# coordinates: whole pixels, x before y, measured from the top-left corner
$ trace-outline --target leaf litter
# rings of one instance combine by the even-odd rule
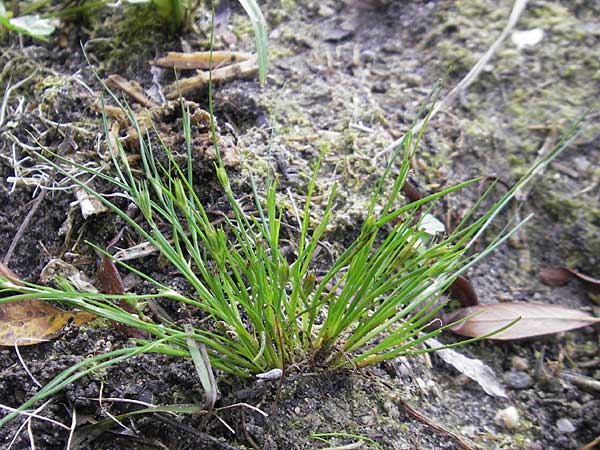
[[[600,279],[595,278],[581,273],[575,270],[564,267],[546,267],[541,270],[539,275],[541,282],[549,286],[561,286],[566,285],[573,277],[583,282],[585,286],[591,289],[591,290],[600,291]]]
[[[600,319],[581,311],[551,304],[528,302],[511,302],[513,303],[483,304],[460,309],[449,315],[446,319],[446,323],[451,323],[457,321],[462,321],[448,329],[459,335],[470,337],[481,337],[507,326],[512,322],[517,321],[514,325],[488,338],[496,340],[511,340],[528,338],[563,332],[600,323]]]
[[[85,312],[75,312],[63,311],[44,301],[37,299],[26,299],[20,301],[0,303],[0,346],[33,345],[54,338],[70,321],[79,326],[95,318],[93,314]],[[0,263],[0,276],[17,286],[22,284],[18,276],[2,263]]]
[[[507,398],[506,391],[495,375],[494,371],[480,360],[470,358],[451,349],[441,349],[436,351],[435,355],[439,357],[448,364],[451,365],[464,375],[478,383],[487,394],[496,397]],[[432,337],[425,343],[431,348],[437,348],[444,347],[442,343]]]

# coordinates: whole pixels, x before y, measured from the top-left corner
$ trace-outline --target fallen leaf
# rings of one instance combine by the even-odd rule
[[[564,267],[546,267],[541,270],[539,276],[542,283],[551,286],[562,286],[568,283],[569,280],[574,277],[581,281],[593,290],[600,290],[600,280],[581,273],[575,270]]]
[[[214,68],[246,61],[253,57],[253,55],[239,52],[221,51],[186,53],[169,52],[166,57],[160,58],[150,63],[153,65],[164,68],[193,69],[208,69],[212,66]]]
[[[481,361],[477,359],[469,358],[451,349],[436,350],[435,355],[439,356],[442,360],[451,365],[464,375],[478,383],[487,394],[496,397],[506,398],[507,396],[504,387],[497,379],[492,369]],[[432,337],[425,342],[428,346],[435,349],[444,345]]]
[[[125,289],[120,275],[112,259],[104,254],[98,267],[96,275],[99,284],[100,292],[107,294],[120,295],[124,294]]]
[[[112,258],[104,254],[98,266],[96,274],[100,291],[105,294],[118,295],[123,295],[125,291],[123,282],[119,272]],[[142,339],[147,338],[147,334],[143,331],[132,327],[117,323],[116,326],[122,333],[128,336]],[[137,312],[134,307],[127,303],[126,299],[118,299],[117,304],[124,310],[136,316]]]
[[[165,96],[172,100],[177,98],[181,95],[185,95],[196,90],[206,87],[210,81],[225,81],[233,79],[248,78],[253,77],[258,71],[258,58],[254,56],[249,59],[230,65],[214,69],[212,72],[204,71],[200,71],[194,76],[187,78],[181,79],[177,82],[173,83],[165,88]]]
[[[539,276],[540,280],[545,284],[551,286],[562,286],[568,283],[568,282],[573,276],[568,269],[560,267],[547,267],[540,270]]]
[[[586,285],[594,290],[600,290],[600,280],[581,273],[571,269],[568,269],[571,274],[577,278],[585,283]]]
[[[124,78],[117,74],[111,74],[104,81],[109,88],[115,90],[120,90],[130,96],[141,105],[149,108],[158,106],[155,102],[148,97],[140,84],[135,81],[131,81]]]
[[[462,276],[458,276],[452,284],[449,289],[451,297],[457,299],[460,303],[463,308],[474,306],[479,304],[478,298],[470,282],[466,278]]]
[[[96,315],[85,312],[65,312],[41,300],[31,299],[4,303],[0,304],[0,346],[33,345],[54,338],[71,319],[77,326],[94,319]]]
[[[86,275],[74,266],[60,259],[55,258],[50,260],[44,267],[40,273],[40,280],[44,283],[48,283],[57,276],[61,276],[69,280],[78,291],[95,293],[99,291],[91,284]]]
[[[467,318],[462,322],[448,329],[463,336],[474,337],[481,337],[500,329],[519,319],[513,326],[489,338],[497,340],[507,340],[520,339],[557,333],[600,323],[600,318],[593,317],[581,311],[570,309],[555,305],[539,303],[519,302],[480,305],[459,309],[446,319],[446,323],[450,323]]]
[[[408,180],[405,180],[405,182],[402,188],[402,191],[410,202],[414,202],[421,199],[422,197],[418,189],[413,183]]]
[[[107,207],[97,198],[92,195],[87,191],[80,187],[76,187],[74,190],[76,198],[79,204],[82,216],[85,219],[93,215],[99,214],[106,211]]]
[[[29,299],[10,302],[0,303],[0,346],[33,345],[52,338],[71,320],[78,326],[95,318],[95,315],[84,312],[69,312],[63,311],[46,302],[36,299]],[[0,275],[16,285],[22,284],[17,275],[0,262]]]

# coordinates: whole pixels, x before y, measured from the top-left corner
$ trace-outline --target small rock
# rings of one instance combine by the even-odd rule
[[[519,414],[517,410],[513,405],[503,410],[498,411],[495,416],[494,420],[498,425],[508,429],[512,429],[516,428],[519,422]]]
[[[318,15],[322,17],[329,17],[334,15],[335,14],[335,10],[329,6],[321,4],[319,7],[318,11]]]
[[[562,418],[562,419],[557,420],[556,425],[559,431],[566,434],[568,433],[572,433],[577,430],[570,420],[566,418]]]
[[[520,31],[514,31],[511,37],[513,42],[519,51],[524,48],[534,46],[542,40],[544,36],[544,30],[537,28],[533,29]]]
[[[591,165],[591,162],[586,158],[582,156],[579,156],[574,158],[575,167],[580,173],[585,174],[587,173]]]
[[[384,402],[383,407],[386,411],[391,419],[397,420],[399,417],[399,412],[398,408],[395,403],[389,400],[388,400]]]
[[[376,53],[370,50],[366,50],[361,53],[360,57],[361,61],[365,63],[369,63],[374,61],[376,57]]]
[[[477,427],[472,425],[469,425],[461,427],[460,432],[464,435],[470,438],[474,438],[477,436],[478,432],[479,431]]]
[[[515,355],[512,359],[511,364],[512,364],[512,368],[519,371],[525,371],[529,369],[529,364],[528,360],[522,357],[516,356]]]
[[[417,74],[406,74],[404,77],[404,81],[406,82],[409,87],[418,87],[423,85],[424,84],[423,77]]]
[[[525,372],[521,371],[509,371],[504,376],[504,381],[506,385],[510,388],[515,390],[519,390],[526,389],[532,386],[534,382],[531,376]]]
[[[322,35],[322,39],[325,41],[334,42],[339,42],[348,39],[354,35],[354,29],[348,29],[342,24],[336,27],[330,29],[326,29]]]
[[[369,415],[367,415],[360,417],[360,419],[359,419],[364,425],[373,426],[375,422],[375,420],[373,416]]]

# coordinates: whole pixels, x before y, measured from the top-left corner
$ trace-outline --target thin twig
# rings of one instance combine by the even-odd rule
[[[157,414],[156,417],[159,420],[178,429],[182,430],[197,438],[205,443],[209,443],[213,445],[215,449],[220,450],[240,450],[205,433],[200,432],[193,428],[184,424],[179,423],[171,419],[160,414]]]
[[[597,436],[594,440],[590,442],[581,448],[580,450],[590,450],[594,448],[599,444],[600,444],[600,436]]]
[[[416,419],[421,422],[453,440],[461,449],[466,450],[474,450],[474,447],[468,444],[463,437],[456,433],[449,430],[442,425],[427,417],[418,411],[412,406],[406,402],[400,400],[400,402],[408,414]]]
[[[23,235],[29,223],[33,217],[36,211],[45,197],[46,191],[43,189],[35,200],[31,208],[16,233],[7,252],[4,257],[3,262],[7,267],[12,255],[19,241]]]

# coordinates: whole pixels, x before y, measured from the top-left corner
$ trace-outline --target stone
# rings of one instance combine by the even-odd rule
[[[530,368],[529,363],[527,359],[519,356],[515,356],[512,358],[511,365],[512,363],[512,368],[518,371],[525,371],[529,369]]]
[[[533,378],[525,372],[521,371],[511,371],[504,374],[504,381],[507,386],[508,387],[515,390],[521,390],[526,389],[532,386],[534,382]]]
[[[576,429],[576,428],[570,420],[566,418],[562,418],[558,420],[557,419],[556,425],[558,429],[560,432],[565,434],[572,433],[577,430]]]
[[[513,429],[517,427],[519,423],[519,415],[518,410],[513,406],[504,409],[497,412],[494,419],[497,425],[501,426],[508,429]]]

